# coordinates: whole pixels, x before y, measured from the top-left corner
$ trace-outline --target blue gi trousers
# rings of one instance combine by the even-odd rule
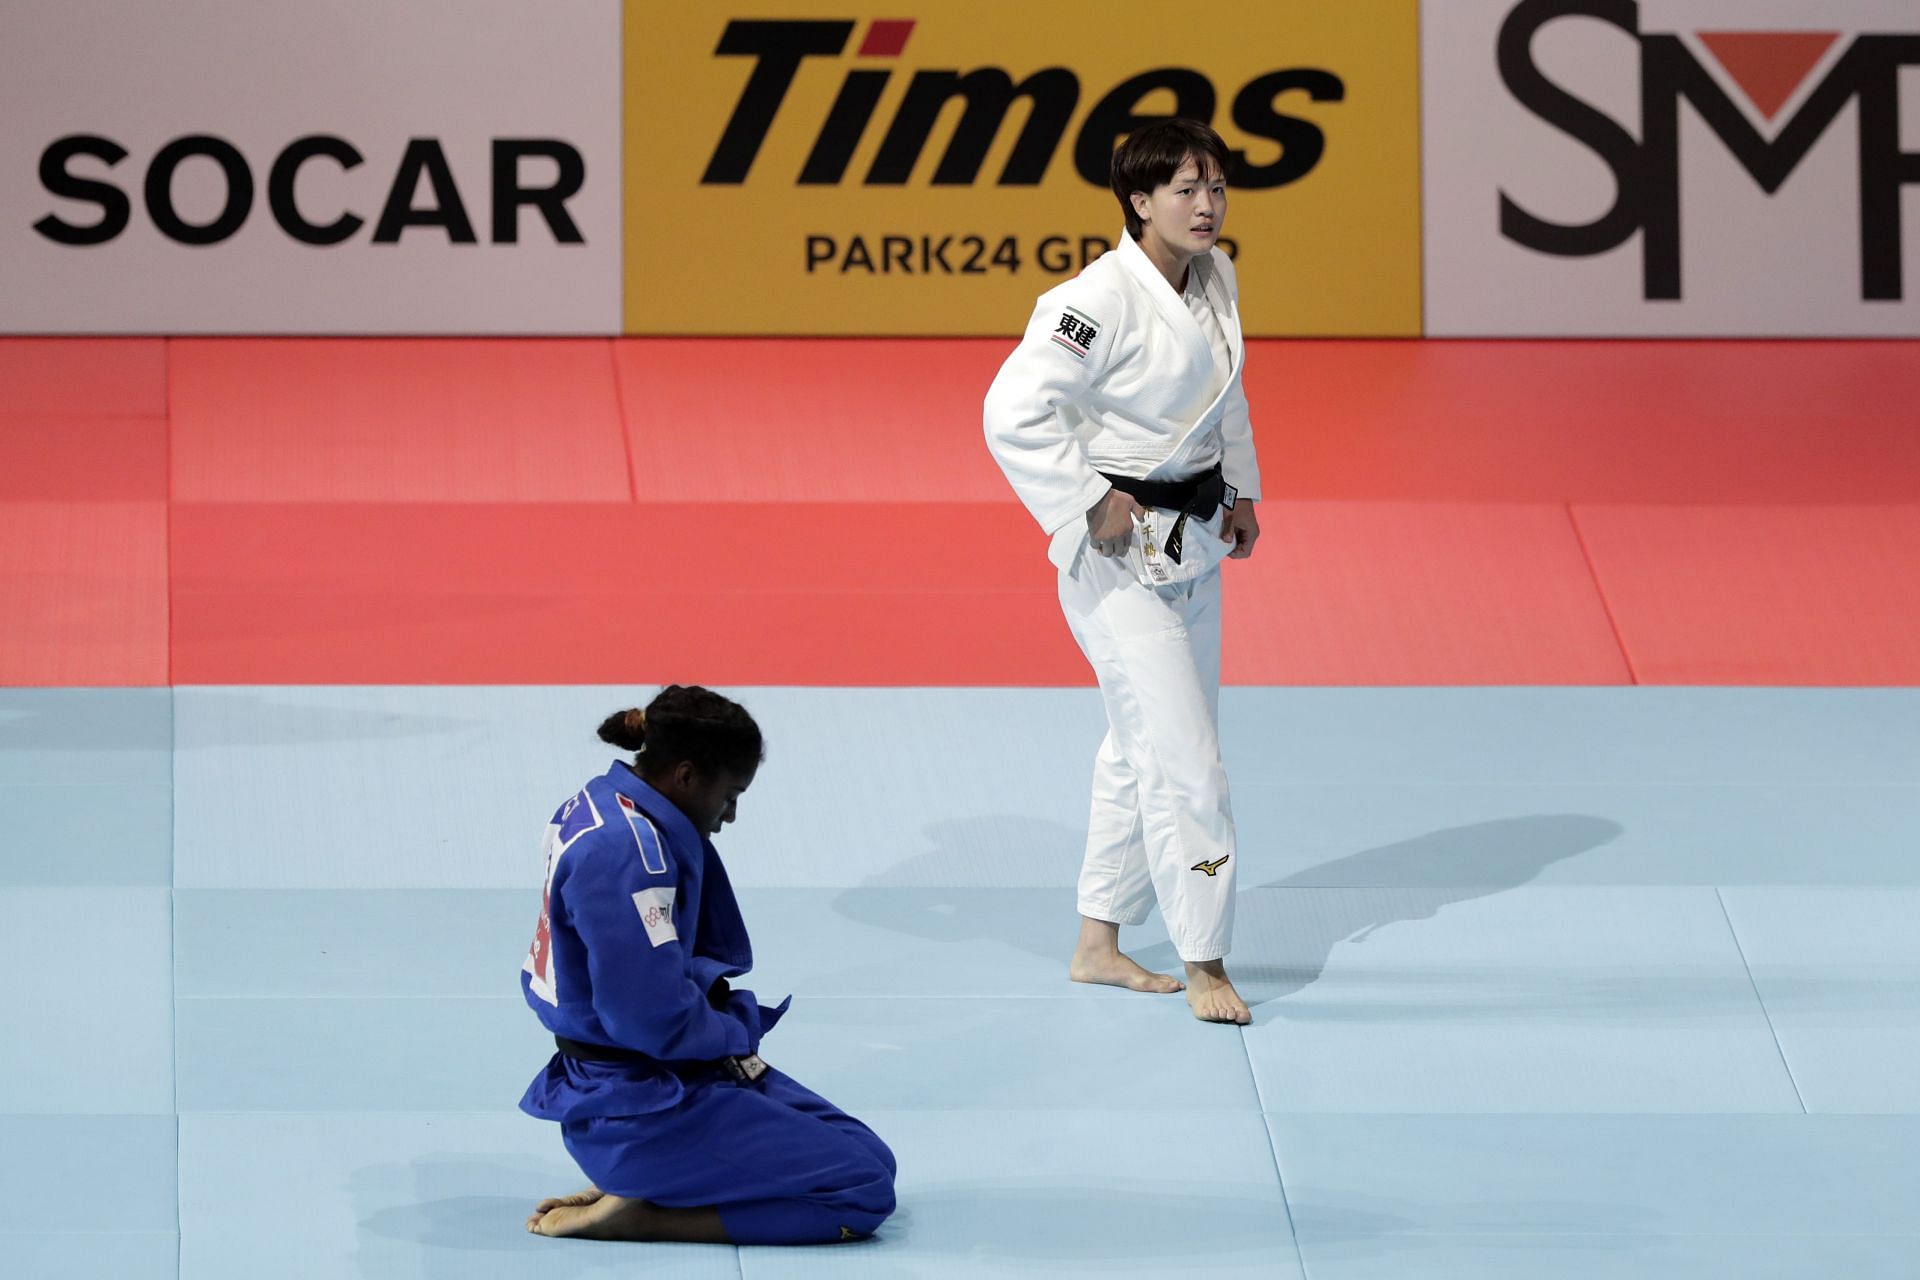
[[[737,1244],[802,1244],[868,1237],[893,1212],[896,1163],[891,1151],[871,1130],[781,1072],[770,1068],[756,1083],[742,1083],[727,1077],[684,1080],[686,1095],[671,1108],[643,1115],[601,1117],[562,1123],[565,1147],[595,1185],[605,1192],[669,1207],[717,1207],[729,1238]]]

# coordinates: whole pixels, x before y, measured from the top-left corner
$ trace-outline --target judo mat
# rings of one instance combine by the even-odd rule
[[[21,975],[0,997],[5,1270],[27,1277],[377,1277],[1242,1275],[1268,1277],[1908,1277],[1920,1272],[1920,941],[1920,652],[1920,375],[1898,344],[1267,343],[1249,367],[1268,488],[1260,553],[1228,571],[1223,739],[1242,838],[1234,970],[1256,1018],[1246,1029],[1196,1025],[1183,1003],[1064,981],[1099,702],[1059,619],[1037,533],[1007,496],[978,439],[978,397],[1004,343],[284,342],[125,340],[0,341],[0,887]],[[769,759],[721,843],[756,943],[755,990],[797,998],[765,1056],[874,1126],[900,1156],[900,1211],[871,1243],[794,1250],[550,1242],[520,1230],[532,1201],[580,1185],[554,1131],[512,1107],[550,1050],[516,983],[538,906],[540,828],[556,803],[608,762],[592,726],[669,678],[720,684],[766,727]],[[1175,965],[1157,922],[1126,938],[1147,964]]]
[[[730,685],[1079,686],[1088,677],[1062,623],[1037,531],[993,467],[980,436],[980,400],[1006,341],[6,339],[0,355],[0,685],[603,683],[675,679]],[[1920,676],[1920,363],[1901,342],[1264,342],[1252,343],[1247,375],[1267,493],[1261,554],[1229,569],[1223,677],[1242,685],[1910,685]],[[639,600],[706,625],[634,626]]]

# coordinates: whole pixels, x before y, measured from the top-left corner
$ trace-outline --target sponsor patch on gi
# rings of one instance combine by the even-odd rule
[[[666,875],[668,868],[664,845],[659,832],[631,798],[623,794],[618,794],[618,802],[635,837],[645,869],[651,874]]]
[[[1099,322],[1069,306],[1063,312],[1051,337],[1053,342],[1069,351],[1077,358],[1084,360],[1090,352],[1091,345],[1099,335]]]
[[[1232,855],[1223,855],[1216,860],[1198,862],[1189,870],[1202,872],[1210,878],[1214,877],[1217,873],[1229,860]]]
[[[657,947],[667,942],[676,941],[678,936],[672,918],[676,888],[669,886],[644,890],[634,893],[632,897],[652,945]]]

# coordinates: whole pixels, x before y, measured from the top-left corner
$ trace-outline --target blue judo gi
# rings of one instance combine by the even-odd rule
[[[772,1008],[726,982],[751,968],[751,945],[735,896],[716,851],[679,810],[620,761],[561,806],[546,829],[546,885],[539,925],[521,974],[524,998],[555,1036],[642,1055],[635,1061],[592,1061],[556,1053],[519,1102],[528,1115],[559,1122],[565,1147],[600,1190],[669,1207],[717,1206],[729,1238],[740,1244],[795,1244],[858,1238],[871,1234],[894,1209],[894,1157],[873,1131],[774,1068],[750,1082],[735,1078],[723,1060],[754,1053],[791,1001]]]

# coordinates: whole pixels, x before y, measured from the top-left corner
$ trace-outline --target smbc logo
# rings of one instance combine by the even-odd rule
[[[1524,0],[1509,13],[1498,39],[1498,64],[1504,83],[1523,106],[1593,151],[1612,170],[1617,192],[1613,207],[1593,222],[1568,226],[1539,218],[1502,193],[1499,224],[1506,238],[1539,252],[1567,257],[1604,254],[1642,232],[1645,299],[1678,300],[1682,292],[1679,104],[1684,98],[1762,191],[1775,194],[1848,104],[1857,102],[1862,299],[1898,301],[1902,298],[1901,187],[1920,183],[1920,152],[1901,150],[1901,68],[1920,65],[1920,34],[1872,34],[1855,36],[1770,139],[1761,133],[1677,34],[1641,34],[1635,0]],[[1552,21],[1575,16],[1599,19],[1639,40],[1641,69],[1639,135],[1548,79],[1533,58],[1533,37]],[[1838,38],[1838,32],[1701,33],[1755,105],[1770,117],[1786,103]]]
[[[1084,95],[1080,77],[1065,67],[1043,68],[1016,82],[1004,68],[914,70],[861,182],[870,186],[904,185],[926,149],[937,120],[950,102],[961,102],[961,115],[930,181],[938,187],[974,184],[1016,101],[1024,99],[1029,111],[996,182],[1002,186],[1036,186],[1067,136]],[[802,66],[809,59],[843,59],[857,24],[850,20],[734,20],[727,23],[714,56],[754,59],[751,71],[702,176],[703,185],[744,184]],[[1310,173],[1324,154],[1327,140],[1320,126],[1277,109],[1277,98],[1297,92],[1316,102],[1342,102],[1346,89],[1338,75],[1318,68],[1290,68],[1263,73],[1236,91],[1230,107],[1231,121],[1242,134],[1279,144],[1279,159],[1263,166],[1248,163],[1243,152],[1234,152],[1227,177],[1233,187],[1260,189],[1284,186]],[[1140,72],[1101,94],[1080,122],[1072,147],[1075,171],[1090,184],[1106,186],[1111,152],[1122,135],[1167,113],[1212,122],[1219,104],[1217,88],[1203,73],[1186,67],[1164,67]],[[845,180],[855,150],[871,128],[882,96],[895,73],[891,67],[857,66],[847,70],[795,180],[802,185],[835,185]],[[870,22],[854,57],[869,59],[898,59],[916,23],[902,20]],[[1139,105],[1150,95],[1168,92],[1175,98],[1173,112],[1140,114]]]

